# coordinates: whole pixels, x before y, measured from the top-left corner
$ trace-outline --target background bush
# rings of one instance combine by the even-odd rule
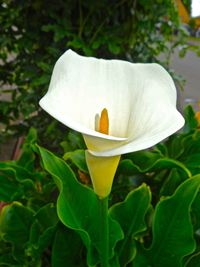
[[[183,36],[176,8],[172,0],[115,0],[111,1],[103,0],[94,1],[60,0],[53,1],[41,0],[2,0],[0,7],[0,57],[1,61],[0,78],[0,94],[0,121],[3,126],[1,132],[0,139],[3,143],[5,137],[12,135],[18,136],[26,133],[31,126],[37,127],[39,138],[43,140],[43,144],[52,147],[57,147],[58,142],[62,140],[66,129],[62,131],[60,124],[52,119],[39,108],[38,102],[47,90],[53,66],[60,55],[66,50],[70,48],[83,55],[107,58],[118,58],[136,62],[152,62],[159,61],[158,57],[160,53],[165,52],[168,56],[163,64],[167,65],[169,59],[173,49],[183,42]]]

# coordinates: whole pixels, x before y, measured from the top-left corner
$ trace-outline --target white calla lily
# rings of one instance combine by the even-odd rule
[[[82,133],[90,154],[91,155],[102,158],[120,156],[122,154],[136,151],[148,148],[161,141],[181,128],[184,124],[184,120],[182,116],[176,109],[176,89],[173,80],[164,68],[157,64],[135,64],[120,60],[107,60],[81,56],[71,50],[67,50],[58,60],[54,68],[48,92],[40,101],[41,107],[51,115],[65,125],[73,129]],[[98,131],[96,124],[97,115],[105,108],[107,109],[109,117],[109,134],[104,134]]]

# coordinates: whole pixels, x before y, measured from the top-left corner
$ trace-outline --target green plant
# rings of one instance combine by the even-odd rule
[[[199,211],[200,161],[200,134],[195,115],[190,106],[185,111],[186,124],[182,133],[176,133],[164,142],[147,151],[136,152],[123,156],[115,178],[112,193],[109,199],[109,228],[111,237],[109,257],[111,266],[163,266],[168,267],[175,266],[194,267],[199,265],[200,245],[199,235],[200,223]],[[35,144],[37,137],[35,129],[31,129],[23,146],[21,157],[18,161],[0,162],[1,179],[0,198],[1,202],[0,223],[0,263],[1,267],[10,266],[46,266],[60,267],[71,266],[98,266],[99,261],[98,250],[99,246],[98,239],[99,220],[95,195],[92,191],[84,156],[83,149],[75,149],[80,146],[80,138],[74,139],[74,147],[65,144],[65,153],[63,157],[65,161],[43,148]]]

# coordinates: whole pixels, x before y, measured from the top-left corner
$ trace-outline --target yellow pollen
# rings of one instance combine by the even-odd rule
[[[108,112],[106,108],[104,108],[101,113],[100,119],[99,122],[99,131],[100,133],[107,134],[108,136],[109,132],[109,121]]]

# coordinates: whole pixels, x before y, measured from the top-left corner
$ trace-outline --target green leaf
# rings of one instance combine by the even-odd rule
[[[82,241],[79,236],[76,232],[67,228],[63,225],[59,225],[59,227],[56,233],[54,243],[53,241],[52,256],[52,267],[64,267],[68,266],[79,267],[86,267],[84,256],[84,249]]]
[[[111,53],[115,54],[119,54],[120,52],[120,46],[117,44],[113,42],[108,42],[108,47]]]
[[[188,168],[192,169],[196,169],[196,168],[200,169],[200,153],[192,153],[190,156],[189,154],[186,160],[185,159],[185,164]]]
[[[182,183],[184,179],[187,179],[187,177],[183,177],[185,176],[175,168],[172,168],[169,173],[164,181],[164,182],[160,190],[160,196],[168,196],[173,194],[178,186]]]
[[[120,267],[120,265],[119,261],[117,257],[117,255],[111,259],[109,263],[109,267]]]
[[[147,152],[149,151],[145,152],[138,152],[128,155],[128,159],[126,159],[122,160],[119,166],[119,172],[131,175],[135,173],[141,173],[156,171],[163,169],[179,168],[180,169],[185,172],[185,174],[189,177],[191,177],[191,173],[189,169],[186,168],[184,164],[179,161],[170,158],[164,157],[158,153],[152,152]]]
[[[17,181],[24,184],[25,186],[27,183],[27,186],[34,187],[34,185],[32,181],[34,177],[34,175],[26,169],[17,164],[15,161],[9,161],[5,162],[0,162],[0,171],[1,171],[5,174],[6,174],[10,176]]]
[[[146,251],[143,246],[139,243],[137,243],[137,253],[135,258],[130,265],[130,267],[159,267],[156,265],[154,266],[150,264],[150,263],[147,257],[146,252]],[[171,267],[170,265],[169,267]]]
[[[200,191],[199,191],[194,201],[193,201],[191,210],[192,212],[192,217],[193,225],[196,236],[200,239]]]
[[[23,261],[24,259],[24,250],[26,245],[29,238],[29,233],[31,225],[33,221],[33,212],[29,209],[23,206],[20,202],[14,202],[11,204],[3,207],[0,217],[0,238],[1,238],[6,241],[12,243],[13,247],[13,256],[19,261]]]
[[[118,203],[111,207],[110,212],[112,218],[119,222],[123,230],[125,236],[124,240],[120,241],[117,246],[117,252],[120,262],[120,266],[124,266],[132,260],[136,254],[135,237],[145,230],[146,230],[145,217],[149,207],[151,199],[151,193],[149,188],[146,184],[142,184],[140,187],[129,193],[124,202]]]
[[[0,162],[0,175],[1,173],[0,180],[1,184],[0,193],[0,200],[10,202],[14,200],[16,200],[21,197],[28,197],[30,191],[35,191],[35,185],[33,181],[35,175],[31,173],[27,170],[20,166],[16,164],[16,162],[9,161],[7,162]]]
[[[194,111],[192,107],[193,106],[188,105],[184,110],[185,125],[184,126],[184,132],[189,132],[193,131],[197,128],[198,124],[197,120],[196,120]]]
[[[156,267],[157,266],[167,267],[172,266],[181,267],[183,257],[192,253],[195,249],[195,241],[193,235],[193,230],[190,216],[190,212],[191,206],[198,192],[200,185],[200,174],[187,180],[180,185],[172,196],[161,200],[157,205],[155,211],[155,215],[153,223],[153,240],[152,244],[150,248],[147,252],[147,256],[149,259],[151,265]]]
[[[86,173],[88,173],[88,169],[86,164],[85,155],[85,150],[76,150],[72,152],[69,152],[65,153],[63,157],[66,161],[70,160],[71,161],[75,164],[77,168]]]
[[[57,212],[60,219],[66,226],[77,231],[81,237],[83,242],[87,249],[87,260],[88,266],[93,266],[99,262],[99,258],[98,253],[100,250],[99,246],[100,235],[99,231],[100,227],[99,212],[97,197],[93,191],[89,188],[79,183],[76,179],[74,174],[67,164],[61,159],[57,157],[43,148],[39,147],[39,149],[44,165],[45,169],[52,175],[60,191],[60,194],[57,201]],[[109,217],[110,240],[109,249],[110,247],[109,255],[111,259],[114,253],[114,248],[116,244],[123,236],[122,230],[117,222],[113,220]]]
[[[17,161],[18,165],[19,165],[25,168],[30,171],[33,171],[34,169],[35,154],[34,153],[32,149],[32,145],[35,144],[35,143],[37,139],[37,133],[36,129],[32,128],[31,127],[27,135],[24,142],[23,143],[20,159]]]
[[[197,154],[200,153],[200,133],[197,129],[197,131],[184,135],[184,134],[177,138],[172,139],[172,142],[167,142],[168,152],[169,150],[169,155],[172,157],[174,157],[176,152],[176,156],[181,162],[185,162],[187,159],[189,155]],[[179,151],[178,155],[177,152],[177,151]],[[174,154],[173,152],[174,150]]]
[[[200,261],[200,190],[197,195],[192,204],[191,211],[194,234],[194,236],[197,242],[197,247],[193,255],[189,256],[187,260],[187,264],[185,264],[185,266],[190,267],[194,266],[195,267],[199,265],[197,265]]]
[[[164,144],[165,150],[165,154],[163,155],[167,155],[170,158],[178,159],[183,152],[184,152],[184,148],[183,143],[186,138],[187,140],[188,135],[182,134],[172,134],[174,135],[170,136]],[[155,146],[159,148],[159,145]]]
[[[79,149],[84,149],[86,148],[83,138],[83,136],[79,133],[70,129],[68,134],[67,136],[67,140],[66,140],[62,142],[61,141],[61,145],[65,153],[68,152],[73,151]]]
[[[17,267],[21,267],[21,264],[17,264],[17,263],[14,259],[11,253],[7,254],[1,254],[0,257],[0,266],[5,267],[3,266]]]
[[[160,152],[156,151],[138,151],[140,152],[136,152],[125,155],[124,158],[125,160],[129,160],[132,162],[136,169],[137,172],[138,170],[138,168],[141,172],[144,170],[148,170],[154,163],[158,161],[158,160],[163,158],[163,156]]]
[[[200,252],[197,253],[191,256],[184,266],[185,267],[199,267],[200,261]]]
[[[52,243],[52,241],[58,221],[59,221],[54,204],[50,203],[40,208],[34,216],[34,221],[31,227],[30,232],[29,245],[28,243],[27,254],[28,254],[35,258],[39,258],[44,250]]]
[[[9,202],[10,202],[17,199],[17,198],[22,196],[23,194],[23,190],[22,186],[21,186],[15,181],[11,180],[4,174],[0,172],[0,201]]]

